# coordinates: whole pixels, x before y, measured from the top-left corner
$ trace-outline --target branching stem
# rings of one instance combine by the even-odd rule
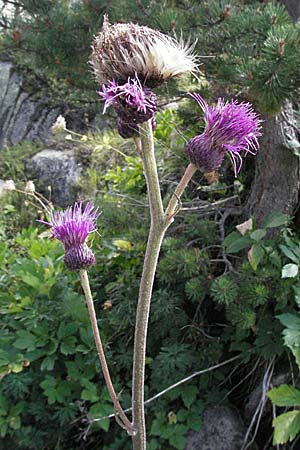
[[[139,294],[136,316],[136,322],[134,348],[132,401],[133,421],[133,425],[137,432],[132,438],[133,444],[133,450],[146,450],[146,434],[144,404],[144,378],[147,334],[151,299],[154,280],[161,246],[166,230],[172,222],[177,209],[178,203],[185,188],[196,170],[194,165],[190,164],[178,185],[165,212],[164,212],[161,195],[154,150],[153,135],[151,121],[148,121],[140,131],[140,139],[135,140],[138,152],[140,153],[143,162],[144,174],[146,179],[150,210],[151,223],[144,262]]]

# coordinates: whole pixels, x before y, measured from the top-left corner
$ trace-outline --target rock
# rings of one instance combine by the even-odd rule
[[[262,394],[262,383],[259,383],[251,392],[248,397],[247,402],[244,409],[244,413],[243,418],[244,416],[245,423],[250,423],[255,412],[261,400]],[[277,374],[273,375],[272,380],[271,378],[270,388],[280,386],[278,385],[289,383],[291,379],[290,368],[286,366],[286,370]],[[264,410],[262,414],[263,418],[266,414],[270,414],[271,410],[271,402],[266,402],[264,406]]]
[[[12,146],[24,140],[37,140],[45,142],[51,134],[51,128],[57,117],[61,114],[66,118],[68,128],[74,131],[82,132],[86,131],[87,127],[101,130],[107,127],[110,119],[101,114],[97,114],[101,108],[101,102],[98,103],[96,93],[94,104],[89,104],[88,102],[79,108],[66,103],[61,99],[52,99],[47,85],[45,81],[38,79],[34,73],[23,73],[15,68],[11,62],[0,62],[0,148]]]
[[[227,406],[210,406],[203,412],[202,423],[202,427],[199,432],[191,431],[188,434],[185,450],[241,450],[245,435],[247,430],[234,409]],[[253,446],[247,450],[254,450],[255,446]]]
[[[51,186],[51,199],[55,206],[65,207],[73,203],[76,199],[77,195],[80,190],[79,181],[83,171],[82,163],[79,162],[76,157],[76,150],[72,149],[63,150],[51,149],[44,149],[29,160],[26,165],[26,171],[30,179],[36,180],[37,190],[42,193],[48,198],[49,196],[48,186]]]
[[[63,110],[62,106],[50,106],[49,100],[46,97],[37,95],[37,93],[31,94],[24,90],[24,77],[16,71],[12,63],[8,62],[0,62],[0,147],[14,145],[26,139],[32,140],[37,139],[43,140],[49,135],[49,131],[56,118]],[[40,90],[37,87],[36,91]]]

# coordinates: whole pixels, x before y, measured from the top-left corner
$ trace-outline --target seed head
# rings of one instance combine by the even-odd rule
[[[92,44],[92,52],[90,60],[97,81],[100,85],[105,84],[115,79],[118,83],[125,83],[129,77],[137,76],[143,85],[153,87],[170,78],[189,72],[194,72],[196,68],[197,59],[193,52],[194,47],[184,43],[181,39],[178,41],[151,28],[130,23],[126,24],[109,24],[106,14],[104,18],[102,31],[96,36]]]
[[[206,125],[203,133],[192,138],[186,145],[185,151],[190,159],[198,168],[204,172],[212,172],[219,169],[224,159],[226,151],[228,152],[233,164],[235,176],[239,173],[243,162],[241,154],[247,155],[249,153],[256,154],[258,147],[258,137],[260,136],[261,122],[250,103],[239,103],[233,99],[231,102],[224,102],[220,97],[216,106],[209,106],[198,93],[190,95],[198,102],[204,113],[204,118]]]
[[[57,211],[50,213],[49,222],[43,221],[39,221],[51,227],[52,235],[54,237],[61,241],[64,246],[65,252],[65,256],[64,258],[66,266],[71,270],[86,269],[95,263],[95,258],[93,253],[86,243],[86,239],[90,233],[96,230],[96,221],[101,213],[93,204],[87,203],[84,209],[82,207],[82,202],[76,203],[71,207],[69,207],[64,211]]]

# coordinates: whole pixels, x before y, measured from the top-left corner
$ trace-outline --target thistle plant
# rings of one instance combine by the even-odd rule
[[[182,74],[195,72],[197,59],[193,52],[194,48],[149,28],[131,24],[120,24],[110,25],[105,16],[102,31],[94,40],[90,60],[96,79],[100,86],[98,94],[104,102],[104,113],[109,106],[114,108],[118,117],[117,127],[120,135],[124,138],[133,137],[137,151],[142,159],[147,188],[151,221],[139,291],[136,318],[134,346],[132,386],[132,423],[126,416],[115,393],[110,377],[101,342],[87,274],[87,270],[95,261],[94,255],[87,243],[88,236],[96,230],[96,222],[101,212],[90,203],[83,210],[82,203],[76,204],[63,212],[52,212],[48,222],[43,222],[51,227],[52,235],[63,243],[65,250],[65,263],[69,269],[79,271],[82,286],[85,294],[97,348],[107,386],[115,408],[117,421],[132,436],[133,450],[146,450],[146,435],[144,405],[144,382],[146,343],[152,291],[161,246],[166,232],[180,208],[180,198],[191,179],[197,170],[201,170],[205,175],[219,170],[227,152],[232,160],[235,176],[240,171],[242,164],[242,155],[257,152],[260,133],[260,121],[249,103],[225,102],[220,98],[215,106],[209,106],[199,94],[191,94],[203,111],[206,126],[202,134],[196,136],[186,143],[185,151],[190,161],[166,207],[163,206],[154,149],[153,130],[155,126],[155,113],[157,109],[157,97],[153,90],[158,85],[171,78]],[[60,128],[66,129],[65,123],[60,122]]]
[[[134,137],[137,150],[142,159],[148,194],[151,221],[140,286],[136,317],[133,370],[132,396],[133,428],[137,431],[132,437],[134,450],[146,450],[146,436],[144,406],[144,381],[146,342],[151,299],[153,286],[161,245],[166,232],[178,211],[180,198],[184,190],[198,168],[205,173],[217,171],[221,165],[227,151],[233,162],[235,175],[237,175],[242,165],[241,153],[254,153],[258,146],[257,139],[260,134],[260,121],[249,104],[236,102],[226,103],[219,99],[216,107],[208,106],[198,94],[192,95],[204,112],[206,124],[203,134],[195,137],[188,142],[185,149],[190,161],[168,205],[164,208],[162,200],[154,150],[153,131],[157,106],[157,97],[151,90],[166,80],[184,73],[193,73],[196,69],[197,58],[193,53],[193,47],[186,45],[149,28],[131,24],[120,24],[110,25],[105,16],[102,32],[94,39],[90,61],[93,68],[96,80],[103,88],[98,93],[104,101],[104,113],[110,105],[116,110],[118,117],[118,131],[123,138]]]

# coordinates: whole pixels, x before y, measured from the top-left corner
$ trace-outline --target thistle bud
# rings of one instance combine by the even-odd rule
[[[95,263],[95,258],[91,249],[87,246],[86,241],[90,233],[96,230],[96,221],[100,214],[99,210],[90,203],[88,203],[83,210],[82,206],[82,202],[73,204],[73,207],[69,207],[64,211],[57,211],[50,214],[49,222],[41,220],[39,221],[51,227],[52,236],[61,241],[64,246],[65,252],[64,260],[67,267],[71,270],[75,270],[86,269]]]

